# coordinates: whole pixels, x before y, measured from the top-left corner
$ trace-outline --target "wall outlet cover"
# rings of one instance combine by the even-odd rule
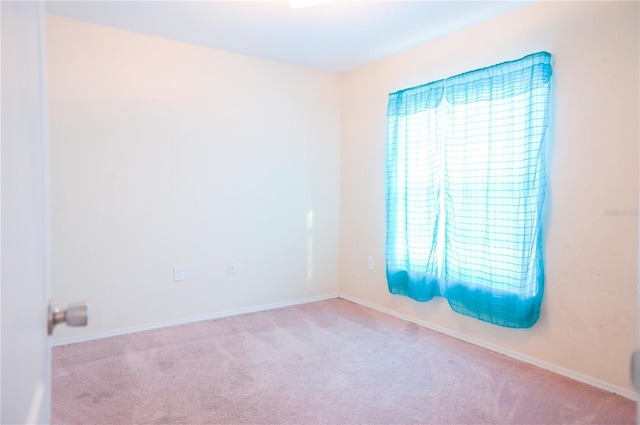
[[[374,270],[374,258],[370,256],[367,259],[367,267],[370,271]]]
[[[185,270],[184,266],[175,266],[174,269],[174,281],[184,281],[185,277]]]
[[[228,274],[231,275],[236,274],[237,272],[237,266],[235,262],[230,261],[229,263],[228,261]]]

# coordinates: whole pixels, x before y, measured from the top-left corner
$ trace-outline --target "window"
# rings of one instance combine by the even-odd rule
[[[427,301],[436,296],[444,296],[454,311],[506,327],[531,327],[539,317],[544,283],[541,218],[546,186],[545,163],[545,136],[548,125],[551,70],[551,54],[541,51],[513,62],[507,62],[394,93],[389,96],[386,171],[387,238],[386,243],[387,278],[390,292],[407,296],[419,301]]]

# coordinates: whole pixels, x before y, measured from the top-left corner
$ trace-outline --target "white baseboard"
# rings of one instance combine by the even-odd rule
[[[228,310],[166,321],[101,332],[57,339],[52,340],[51,346],[54,347],[83,342],[144,331],[185,324],[208,320],[216,319],[244,314],[275,309],[297,305],[311,303],[331,299],[338,298],[338,292],[325,295],[317,296],[274,303]]]
[[[540,360],[515,351],[509,350],[443,327],[424,321],[409,316],[371,303],[349,295],[342,293],[338,297],[363,306],[418,325],[481,347],[552,372],[595,387],[617,394],[634,401],[638,401],[638,396],[634,391],[608,383],[580,373],[549,363]]]

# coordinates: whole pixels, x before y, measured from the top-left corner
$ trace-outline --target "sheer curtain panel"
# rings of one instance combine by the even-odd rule
[[[391,293],[408,296],[418,301],[427,301],[436,296],[444,296],[454,311],[506,327],[531,327],[539,317],[544,285],[542,231],[541,219],[546,187],[545,162],[545,137],[548,126],[552,68],[550,53],[540,52],[515,61],[507,62],[394,93],[389,96],[386,168],[386,197],[387,221],[386,260],[388,285]]]

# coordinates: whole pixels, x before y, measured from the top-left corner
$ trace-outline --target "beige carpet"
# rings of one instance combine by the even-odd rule
[[[53,348],[53,424],[634,424],[635,403],[622,397],[594,388],[340,299],[315,303]]]

